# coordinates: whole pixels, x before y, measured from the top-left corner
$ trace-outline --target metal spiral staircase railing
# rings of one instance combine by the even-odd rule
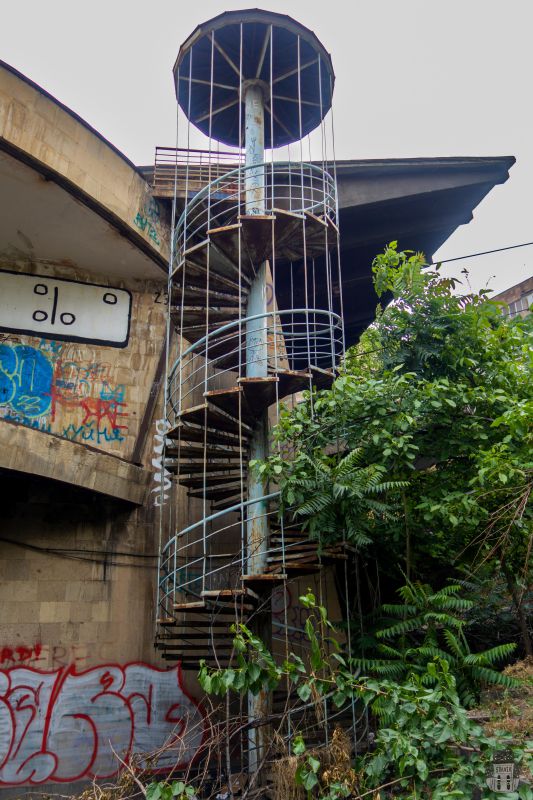
[[[166,417],[168,424],[165,467],[188,492],[188,496],[202,502],[202,517],[170,538],[162,550],[160,586],[161,624],[166,630],[157,639],[165,658],[185,661],[186,647],[211,663],[216,658],[210,646],[202,649],[203,634],[185,630],[175,612],[194,614],[190,627],[197,627],[200,615],[224,617],[223,610],[235,615],[235,604],[244,613],[255,608],[257,584],[279,582],[290,576],[311,573],[330,557],[339,555],[338,548],[322,551],[319,564],[317,543],[309,542],[297,527],[281,528],[276,509],[277,492],[250,501],[246,477],[249,470],[250,440],[259,421],[274,404],[305,389],[330,385],[343,345],[341,317],[332,311],[313,308],[294,308],[246,316],[248,291],[261,263],[285,262],[330,251],[337,243],[335,186],[331,175],[313,164],[264,164],[267,190],[263,215],[246,214],[246,168],[235,169],[211,183],[190,201],[178,222],[175,235],[176,264],[171,274],[171,319],[190,344],[181,352],[168,373]],[[247,545],[243,529],[249,508],[269,503],[261,513],[270,519],[268,540],[256,546],[268,553],[264,573],[255,571],[256,552]],[[245,346],[251,336],[265,346]],[[250,363],[263,375],[248,375]],[[224,653],[216,653],[217,663],[224,662]],[[221,539],[225,545],[217,552]]]
[[[182,662],[182,667],[197,670],[201,659],[216,667],[229,665],[233,656],[229,622],[246,621],[268,637],[272,627],[271,591],[285,581],[322,570],[323,564],[345,558],[342,546],[320,546],[280,511],[278,487],[267,484],[258,465],[270,452],[269,430],[278,415],[281,401],[288,402],[302,391],[330,386],[343,350],[342,310],[335,305],[341,283],[337,260],[339,244],[336,183],[325,159],[320,163],[265,160],[265,143],[270,148],[296,141],[320,124],[330,105],[333,80],[330,59],[314,35],[287,17],[257,10],[222,15],[196,31],[180,50],[175,73],[178,101],[188,120],[212,137],[240,149],[245,144],[245,164],[220,175],[191,197],[185,167],[185,208],[175,226],[169,280],[169,322],[178,332],[178,350],[167,369],[165,468],[176,486],[169,515],[174,527],[161,545],[157,645],[166,660]],[[248,749],[248,766],[256,765],[263,735],[258,731]],[[263,698],[250,697],[248,717],[261,716]],[[304,301],[294,303],[296,282]],[[283,306],[278,288],[285,285]]]

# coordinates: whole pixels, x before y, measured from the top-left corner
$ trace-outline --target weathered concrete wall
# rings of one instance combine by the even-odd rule
[[[3,482],[3,520],[0,544],[0,786],[36,786],[44,781],[70,782],[113,775],[119,765],[109,746],[109,739],[116,753],[147,752],[163,744],[175,731],[184,734],[183,740],[162,758],[160,768],[192,760],[203,736],[201,714],[183,684],[179,670],[160,672],[161,663],[152,646],[157,538],[151,507],[132,510],[130,505],[43,480],[7,474]]]
[[[132,309],[128,343],[122,348],[3,332],[0,342],[0,422],[3,515],[0,538],[0,796],[16,796],[37,786],[109,777],[119,766],[108,744],[121,756],[158,749],[177,732],[181,739],[159,762],[160,769],[192,760],[203,738],[203,720],[176,666],[170,671],[153,647],[159,526],[158,489],[153,463],[157,420],[162,416],[162,357],[166,333],[164,300],[159,286],[149,281],[110,281],[108,286],[131,291]],[[62,265],[8,263],[0,266],[41,280],[62,278],[84,283],[95,279],[90,273]],[[193,676],[188,676],[189,689],[198,695]]]
[[[141,420],[155,383],[158,379],[157,370],[165,340],[165,308],[160,287],[149,281],[120,281],[110,278],[106,282],[110,287],[130,290],[132,298],[131,319],[128,344],[123,348],[102,346],[85,341],[79,342],[6,332],[0,334],[0,418],[53,434],[131,460],[140,434]],[[90,273],[69,267],[34,264],[30,266],[0,259],[0,270],[8,270],[43,278],[64,278],[84,284],[95,280]],[[100,275],[97,282],[104,283]]]
[[[153,646],[159,535],[156,423],[162,415],[162,385],[166,331],[163,269],[168,253],[168,227],[164,214],[135,168],[86,124],[29,81],[0,65],[0,145],[5,181],[2,202],[12,201],[11,215],[0,228],[0,360],[0,460],[2,515],[0,527],[0,797],[21,797],[30,792],[70,792],[82,782],[112,776],[120,767],[113,750],[122,758],[157,749],[174,737],[176,741],[158,762],[159,769],[190,764],[203,738],[203,717],[188,690],[198,694],[191,675],[187,689],[178,667],[168,669]],[[129,331],[116,338],[87,333],[92,317],[80,324],[92,291],[100,304],[131,296]],[[11,280],[12,306],[4,299]],[[67,304],[66,297],[74,297],[78,310]]]
[[[168,258],[168,227],[160,217],[161,210],[150,194],[148,185],[130,162],[77,116],[61,105],[52,97],[6,65],[0,64],[0,138],[57,173],[111,214],[137,237],[143,240],[164,259]]]

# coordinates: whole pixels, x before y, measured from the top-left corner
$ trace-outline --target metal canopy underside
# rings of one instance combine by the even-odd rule
[[[240,88],[241,52],[241,23],[242,27],[242,81],[259,80],[265,84],[265,147],[276,148],[298,140],[317,127],[331,106],[334,77],[330,56],[313,33],[287,16],[258,10],[226,12],[198,27],[181,48],[174,69],[177,99],[186,116],[205,134],[229,146],[242,146],[239,129],[244,130],[244,104],[239,115],[239,100],[245,100]]]

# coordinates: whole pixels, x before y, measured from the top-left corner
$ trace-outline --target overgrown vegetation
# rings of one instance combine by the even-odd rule
[[[366,674],[381,675],[403,680],[411,673],[424,676],[424,680],[431,685],[435,681],[426,673],[428,660],[437,658],[446,662],[456,681],[456,688],[462,704],[466,707],[472,707],[478,698],[482,686],[493,685],[516,689],[520,687],[519,682],[495,669],[495,665],[510,656],[515,649],[515,643],[504,643],[476,653],[472,652],[465,634],[465,618],[460,616],[473,608],[473,601],[458,597],[462,586],[448,585],[435,593],[430,586],[409,583],[398,590],[403,604],[384,604],[381,608],[382,612],[396,619],[394,623],[375,632],[372,649],[367,638],[366,657],[355,657],[352,662]],[[373,649],[376,655],[373,659],[368,653]]]
[[[519,642],[521,653],[532,656],[531,624],[533,515],[530,500],[533,478],[532,393],[533,316],[509,320],[484,292],[459,294],[457,281],[425,268],[423,255],[399,251],[393,242],[373,264],[376,290],[384,305],[373,324],[347,353],[342,372],[331,389],[310,395],[293,409],[284,411],[274,434],[278,448],[267,463],[254,466],[280,485],[284,509],[321,543],[344,540],[356,547],[362,572],[380,577],[371,588],[377,602],[356,611],[361,614],[380,614],[379,600],[392,601],[391,592],[381,597],[383,578],[394,591],[408,580],[443,588],[451,578],[454,584],[472,574],[494,584],[503,575],[507,605],[513,609],[512,631],[507,624],[507,640]],[[490,641],[493,629],[484,641],[476,641],[476,649],[490,649],[503,641]]]
[[[509,320],[484,291],[460,293],[460,283],[426,268],[422,254],[399,252],[394,241],[373,261],[375,288],[381,302],[375,322],[348,352],[340,375],[330,390],[307,395],[295,408],[284,411],[274,434],[277,448],[267,462],[254,464],[281,489],[282,509],[323,545],[344,540],[356,551],[352,612],[355,657],[350,663],[352,679],[339,668],[343,683],[339,700],[348,685],[379,719],[375,750],[357,767],[362,786],[375,786],[388,775],[393,797],[470,797],[476,780],[476,754],[491,746],[481,728],[472,727],[464,709],[475,705],[491,686],[503,693],[503,698],[519,696],[522,688],[511,670],[498,671],[514,656],[533,656],[532,637],[533,615],[533,514],[530,500],[533,481],[533,396],[531,379],[533,316]],[[307,781],[325,797],[315,761],[307,761]],[[462,749],[468,739],[476,740],[467,760]],[[353,675],[369,676],[355,687]],[[311,684],[304,682],[300,690],[305,698]],[[450,736],[440,734],[441,722]]]
[[[302,735],[293,735],[291,755],[276,759],[275,778],[282,787],[294,786],[288,797],[299,798],[298,786],[310,797],[332,800],[349,797],[381,797],[381,791],[403,800],[463,798],[470,800],[477,789],[483,786],[486,800],[503,796],[485,789],[485,774],[487,766],[496,751],[511,743],[510,737],[499,734],[488,736],[478,724],[470,719],[457,694],[456,683],[447,659],[436,657],[427,660],[424,670],[414,671],[397,680],[387,678],[373,679],[360,675],[355,663],[343,656],[325,608],[318,605],[311,592],[299,600],[312,611],[304,627],[310,650],[308,663],[292,653],[282,664],[278,665],[262,641],[243,624],[234,628],[237,665],[231,669],[209,670],[204,663],[198,677],[206,693],[224,696],[228,692],[257,694],[265,688],[273,690],[289,679],[303,704],[313,699],[318,709],[325,697],[331,697],[335,706],[340,708],[353,701],[368,707],[379,722],[373,748],[352,760],[343,756],[332,770],[330,749],[326,747],[309,750]],[[513,754],[518,764],[527,759],[528,755],[522,746]],[[533,800],[533,791],[524,784],[519,795],[524,800]]]

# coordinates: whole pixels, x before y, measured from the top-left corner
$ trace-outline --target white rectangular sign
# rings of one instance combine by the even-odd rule
[[[117,347],[125,347],[128,341],[131,310],[131,295],[129,291],[98,285],[28,274],[0,271],[0,330],[74,341],[85,341]]]

